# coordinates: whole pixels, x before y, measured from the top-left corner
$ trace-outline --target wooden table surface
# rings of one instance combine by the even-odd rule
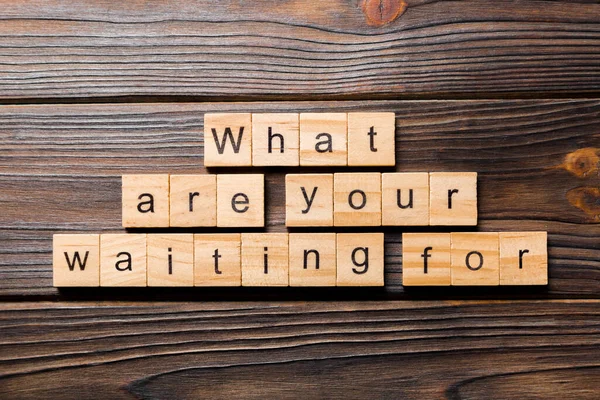
[[[600,2],[581,0],[496,1],[366,0],[157,1],[15,0],[2,2],[0,18],[0,399],[169,398],[301,398],[600,399]],[[411,290],[402,286],[401,232],[406,231],[445,231],[440,228],[385,228],[385,288],[275,289],[56,289],[52,287],[51,246],[53,233],[122,232],[120,178],[125,173],[203,173],[203,114],[208,111],[395,111],[397,143],[396,168],[343,168],[347,171],[477,171],[479,175],[479,231],[548,230],[549,286],[540,288],[459,288]],[[340,170],[329,168],[210,169],[211,173],[259,172],[266,174],[266,231],[284,231],[284,173]],[[216,231],[172,229],[167,231],[205,232]]]

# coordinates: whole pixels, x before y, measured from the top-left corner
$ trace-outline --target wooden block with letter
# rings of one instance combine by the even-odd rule
[[[188,286],[190,287],[194,285],[194,253],[193,234],[147,234],[147,286],[169,287]]]
[[[289,286],[289,266],[288,261],[289,253],[287,233],[241,233],[242,249],[242,286]]]
[[[98,287],[100,284],[99,273],[100,275],[100,246],[98,234],[55,234],[53,237],[53,286],[58,287]]]
[[[264,175],[260,174],[221,174],[217,176],[217,227],[260,227],[264,226]]]
[[[473,226],[477,225],[477,173],[473,172],[435,172],[430,174],[430,225],[438,225]]]
[[[343,166],[347,165],[347,113],[300,113],[300,165],[305,166]]]
[[[317,286],[321,287],[330,286],[336,286],[336,233],[289,233],[289,286]]]
[[[269,114],[252,114],[252,162],[253,166],[299,166],[299,114],[295,113],[271,113]]]
[[[395,113],[391,112],[353,112],[348,114],[348,166],[391,166],[395,165]]]
[[[140,175],[122,175],[122,227],[169,227],[169,175],[165,174],[142,174]]]
[[[170,175],[170,227],[209,227],[216,226],[217,222],[216,210],[217,208],[217,193],[216,175],[208,174],[202,175]]]
[[[337,286],[384,286],[384,233],[338,233],[336,237],[337,243]]]
[[[498,232],[461,232],[461,233],[451,233],[451,279],[452,285],[461,286],[495,286],[499,285],[499,236]]]
[[[334,226],[377,226],[381,225],[381,173],[334,173]]]
[[[195,259],[194,276],[194,286],[241,286],[241,236],[238,232],[229,234],[194,234],[194,241]]]
[[[147,263],[146,234],[102,234],[100,237],[100,286],[138,287],[147,285]]]
[[[402,284],[406,286],[451,286],[451,233],[403,233],[402,238]]]
[[[500,248],[500,285],[548,285],[547,232],[502,232],[499,234]]]
[[[252,117],[250,113],[206,113],[204,116],[204,166],[209,167],[238,166],[252,166]]]
[[[382,225],[389,226],[425,226],[429,225],[429,173],[382,173]]]
[[[286,201],[286,226],[333,226],[333,174],[288,174],[285,179]]]

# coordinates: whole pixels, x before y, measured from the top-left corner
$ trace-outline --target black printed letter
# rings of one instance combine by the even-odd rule
[[[377,148],[374,147],[374,136],[378,134],[374,130],[374,126],[370,127],[370,130],[368,134],[370,137],[370,149],[372,152],[376,152],[378,151]]]
[[[244,127],[240,127],[237,142],[234,141],[232,132],[230,127],[226,127],[221,143],[219,143],[219,139],[215,128],[211,128],[212,132],[213,138],[217,147],[218,154],[223,154],[226,146],[227,138],[230,140],[234,153],[239,153],[241,142],[243,135]]]
[[[522,269],[523,265],[522,259],[524,254],[527,253],[529,253],[529,250],[527,249],[523,249],[525,250],[519,250],[519,269]]]
[[[69,260],[68,252],[64,252],[64,253],[68,267],[70,271],[73,271],[76,263],[78,264],[81,271],[84,271],[87,261],[89,253],[87,250],[86,252],[82,263],[80,256],[78,251],[76,251],[73,257],[73,261]]]
[[[483,257],[481,253],[476,251],[472,251],[467,254],[465,261],[467,268],[468,268],[473,271],[479,270],[483,265],[483,261],[484,263]],[[479,265],[476,267],[472,267],[470,263],[470,257],[473,255],[477,255],[479,258]]]
[[[132,271],[132,258],[130,253],[128,252],[121,252],[117,254],[117,258],[123,256],[123,255],[127,257],[126,259],[117,261],[115,265],[115,268],[120,271],[125,271],[127,270]],[[127,263],[127,267],[119,267],[121,266],[119,265],[123,263]]]
[[[268,126],[268,153],[272,153],[272,144],[273,138],[278,138],[280,142],[280,153],[284,153],[284,137],[280,134],[276,133],[272,135],[272,128]]]
[[[360,270],[359,270],[355,268],[352,269],[354,273],[359,274],[363,274],[367,272],[368,270],[368,248],[364,247],[357,247],[352,251],[351,258],[353,264],[357,267],[364,267],[364,269]],[[358,263],[356,259],[356,254],[358,251],[362,251],[364,255],[364,260],[362,263]]]
[[[312,253],[315,257],[315,269],[319,270],[320,262],[320,255],[318,251],[313,249],[314,250],[304,250],[303,268],[306,269],[308,268],[308,255]]]
[[[143,197],[147,197],[150,199],[149,200],[141,202],[138,204],[137,208],[140,213],[145,213],[150,212],[154,213],[154,202],[153,195],[148,193],[142,193],[138,198],[138,200],[142,200]],[[142,206],[144,205],[148,205],[148,209],[143,209]]]
[[[237,213],[242,213],[246,212],[249,208],[250,207],[246,204],[249,204],[249,199],[247,195],[243,193],[236,193],[232,198],[231,203],[232,209]],[[237,205],[241,205],[246,205],[242,208],[238,208]],[[238,200],[238,196],[239,197],[243,198],[243,200]]]
[[[315,146],[315,150],[319,153],[332,152],[332,145],[333,147],[332,141],[332,137],[330,134],[326,133],[321,133],[316,136],[317,141],[318,140],[322,137],[326,137],[326,140],[320,141],[322,142],[317,142]],[[327,147],[323,148],[320,146],[325,145],[326,143]]]
[[[193,212],[193,201],[195,196],[199,196],[201,194],[198,192],[190,192],[189,195],[189,212]]]
[[[403,205],[401,199],[401,189],[397,189],[397,203],[398,207],[402,209],[413,208],[413,189],[409,189],[409,200],[407,205]]]

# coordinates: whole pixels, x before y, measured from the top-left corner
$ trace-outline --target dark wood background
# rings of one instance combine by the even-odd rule
[[[450,398],[551,398],[598,399],[600,390],[600,1],[405,1],[397,0],[311,1],[160,1],[92,2],[83,0],[3,1],[0,13],[0,398],[150,398]],[[549,234],[549,286],[540,288],[486,288],[406,289],[402,287],[401,232],[406,231],[439,231],[443,228],[386,228],[386,286],[382,289],[75,289],[59,291],[52,287],[51,238],[55,232],[120,232],[120,175],[134,172],[203,173],[203,113],[218,111],[346,111],[381,110],[396,112],[397,171],[477,171],[479,175],[479,230],[547,230]],[[322,168],[210,169],[209,173],[265,172],[267,231],[284,231],[284,173],[341,170]]]

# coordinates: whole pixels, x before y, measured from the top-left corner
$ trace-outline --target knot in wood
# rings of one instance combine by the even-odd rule
[[[596,148],[582,148],[566,155],[562,167],[569,172],[580,178],[584,178],[590,175],[599,173],[600,163],[600,149]]]
[[[380,27],[390,23],[395,20],[404,13],[407,7],[407,3],[403,0],[363,0],[362,5],[362,10],[366,17],[366,20],[368,25]]]
[[[580,209],[596,220],[600,222],[600,187],[586,186],[588,187],[579,187],[569,190],[566,197],[571,205]]]

